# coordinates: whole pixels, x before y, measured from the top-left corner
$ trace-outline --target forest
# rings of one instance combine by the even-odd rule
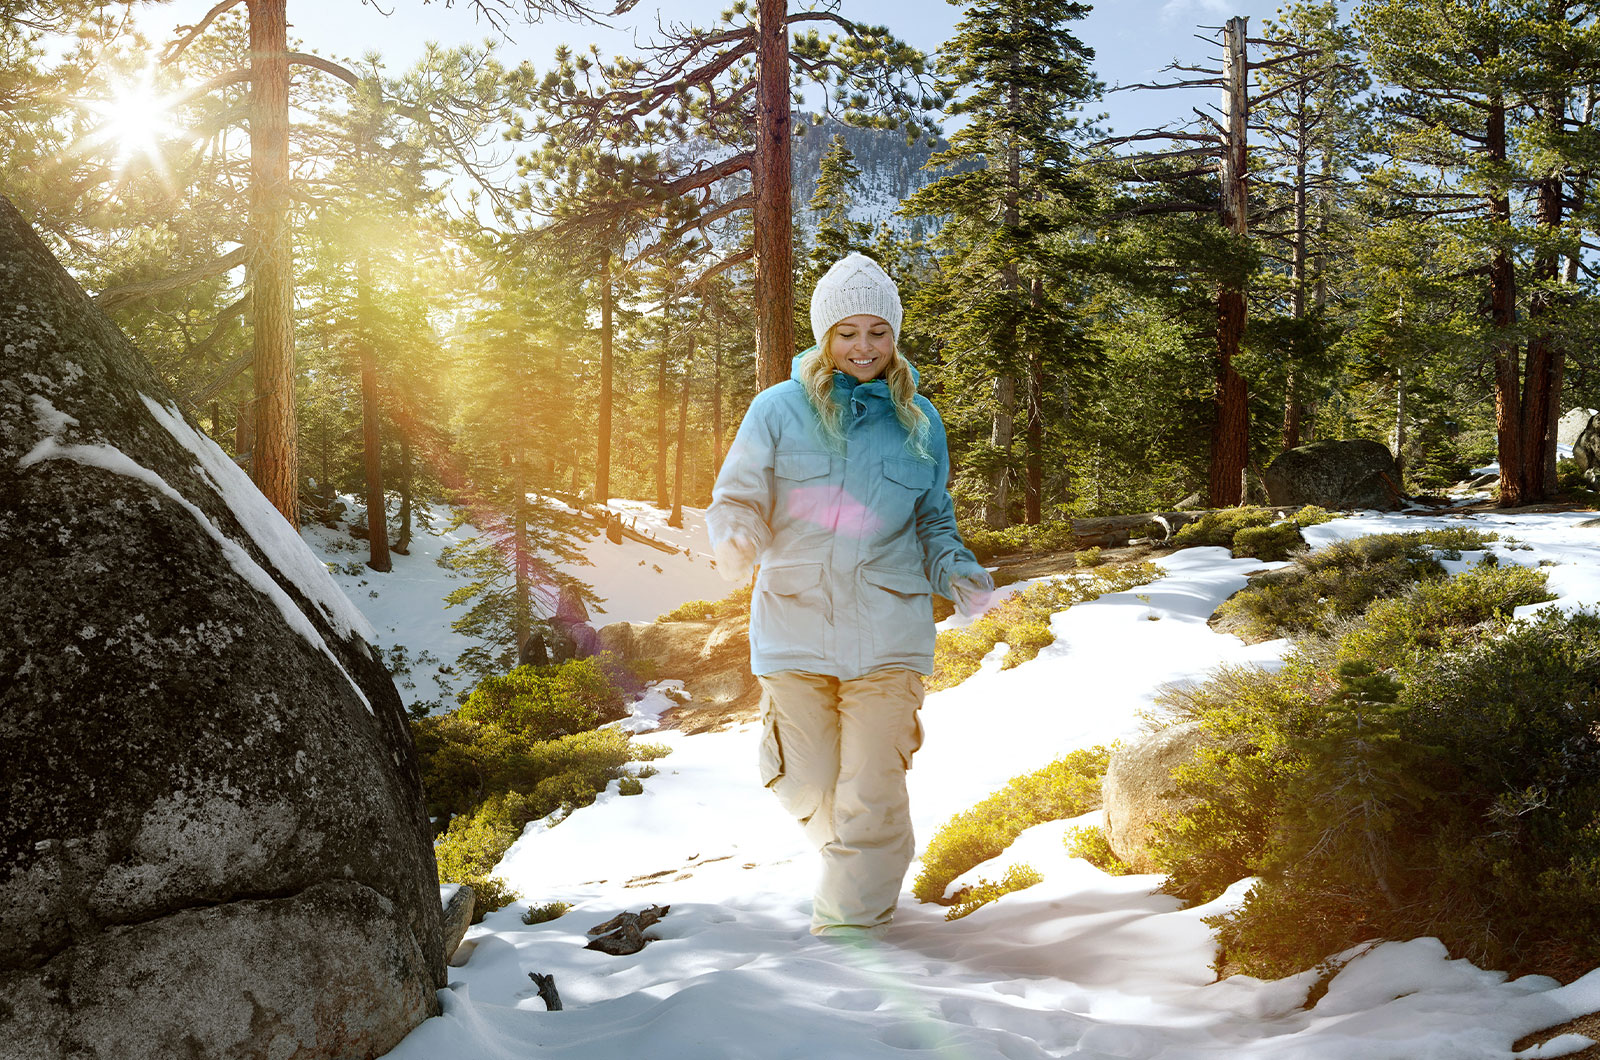
[[[456,559],[510,589],[570,551],[585,506],[625,496],[673,510],[706,505],[722,453],[753,393],[786,377],[791,356],[811,343],[805,308],[816,277],[846,251],[871,253],[896,277],[908,309],[901,344],[950,429],[953,494],[965,525],[997,531],[1196,502],[1219,508],[1249,500],[1276,454],[1317,439],[1374,438],[1393,449],[1410,492],[1436,490],[1497,459],[1501,505],[1534,504],[1556,491],[1555,422],[1566,408],[1600,404],[1595,368],[1596,86],[1600,81],[1600,5],[1568,2],[1294,3],[1257,25],[1233,18],[1142,93],[1183,85],[1215,89],[1215,104],[1141,131],[1103,128],[1094,53],[1074,32],[1090,7],[1066,0],[971,0],[946,45],[926,55],[838,3],[738,0],[706,28],[574,0],[477,1],[490,20],[603,17],[640,28],[633,52],[561,49],[548,69],[503,62],[494,46],[431,48],[410,69],[326,56],[341,42],[292,39],[282,0],[224,0],[167,39],[146,38],[124,2],[5,3],[0,52],[3,191],[169,383],[194,421],[232,454],[291,523],[327,519],[352,494],[388,533],[367,533],[374,570],[408,548],[424,500],[448,501],[501,546]],[[501,596],[501,618],[526,629],[526,591]]]

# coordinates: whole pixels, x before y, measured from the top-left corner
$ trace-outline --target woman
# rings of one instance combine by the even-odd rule
[[[820,279],[810,305],[816,346],[794,359],[791,378],[758,394],[746,413],[716,483],[708,520],[718,568],[731,581],[744,581],[759,563],[752,601],[751,662],[763,689],[761,777],[822,853],[822,872],[813,897],[813,934],[879,936],[891,920],[914,848],[904,773],[922,739],[917,714],[924,696],[921,675],[931,673],[935,635],[930,596],[936,592],[953,600],[965,614],[981,610],[994,586],[960,538],[947,488],[949,467],[944,428],[932,404],[916,393],[917,373],[895,349],[903,313],[895,284],[874,260],[852,253]]]

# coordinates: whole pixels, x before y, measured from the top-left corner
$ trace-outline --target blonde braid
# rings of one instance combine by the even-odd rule
[[[825,441],[836,451],[843,452],[845,447],[844,409],[834,400],[834,374],[837,369],[829,352],[834,330],[831,326],[818,344],[802,361],[799,379],[818,417]],[[931,424],[925,412],[915,404],[916,386],[909,364],[896,348],[883,376],[890,394],[896,417],[907,433],[906,448],[921,460],[933,460],[928,447]]]

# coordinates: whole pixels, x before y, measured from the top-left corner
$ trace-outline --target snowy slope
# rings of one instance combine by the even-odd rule
[[[550,924],[523,926],[521,902],[492,915],[468,935],[475,945],[464,965],[451,968],[443,1015],[424,1023],[388,1055],[399,1060],[679,1058],[902,1058],[909,1053],[955,1058],[1110,1057],[1329,1060],[1505,1060],[1520,1036],[1600,1008],[1600,971],[1565,987],[1539,976],[1516,979],[1448,959],[1435,939],[1384,944],[1350,960],[1314,1008],[1302,1008],[1312,975],[1269,983],[1241,976],[1213,983],[1212,943],[1201,918],[1241,899],[1244,883],[1208,908],[1181,910],[1174,899],[1152,894],[1158,877],[1110,877],[1064,854],[1061,821],[1027,832],[998,863],[1024,857],[1046,880],[951,924],[907,894],[887,941],[865,948],[814,939],[807,933],[814,856],[754,776],[755,730],[747,727],[723,733],[650,735],[674,749],[636,797],[609,792],[556,827],[533,823],[498,867],[530,903],[566,900],[575,908]],[[1234,560],[1222,549],[1191,549],[1166,557],[1167,578],[1056,615],[1057,644],[1012,671],[987,670],[926,702],[927,741],[911,774],[914,819],[920,837],[1004,783],[1066,751],[1135,733],[1160,683],[1197,678],[1222,661],[1273,664],[1284,643],[1250,646],[1210,630],[1204,620],[1260,563]],[[1577,526],[1592,515],[1410,517],[1369,515],[1325,524],[1306,532],[1317,544],[1374,532],[1467,524],[1516,538],[1533,548],[1495,546],[1503,563],[1552,562],[1553,607],[1600,606],[1600,531]],[[585,928],[652,903],[672,905],[655,942],[633,957],[612,957],[582,949]],[[550,1014],[534,993],[527,972],[553,973],[567,1008]],[[1589,1043],[1575,1035],[1525,1055],[1557,1056]],[[973,871],[994,879],[1004,870],[996,863]]]
[[[346,532],[310,523],[300,535],[330,570],[335,581],[376,630],[376,644],[386,653],[405,704],[434,701],[444,707],[454,706],[457,693],[467,690],[467,679],[453,666],[459,654],[476,642],[449,627],[466,609],[445,607],[444,597],[462,584],[461,578],[438,562],[443,549],[479,533],[470,523],[449,530],[450,512],[442,506],[429,506],[419,516],[409,555],[392,554],[392,571],[383,574],[366,567],[367,544]],[[671,554],[629,538],[616,545],[597,532],[582,550],[589,562],[568,571],[593,586],[603,602],[590,613],[595,628],[613,621],[648,621],[690,599],[720,599],[731,591],[712,568],[703,510],[685,509],[682,530],[666,526],[667,513],[642,502],[613,501],[611,506],[630,527],[675,549]]]

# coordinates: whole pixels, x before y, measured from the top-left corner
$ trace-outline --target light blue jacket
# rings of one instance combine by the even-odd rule
[[[753,674],[798,670],[851,679],[888,667],[932,673],[935,634],[930,593],[949,596],[952,574],[984,573],[959,536],[948,490],[949,464],[944,426],[932,404],[919,394],[914,400],[932,425],[926,445],[932,459],[919,458],[906,448],[907,433],[895,416],[887,385],[882,379],[860,383],[841,372],[834,372],[835,400],[846,408],[847,447],[843,454],[830,450],[802,384],[791,378],[758,394],[747,411],[715,484],[707,521],[713,546],[740,532],[757,543],[758,574],[753,595],[750,643]],[[798,374],[804,353],[793,362]]]

